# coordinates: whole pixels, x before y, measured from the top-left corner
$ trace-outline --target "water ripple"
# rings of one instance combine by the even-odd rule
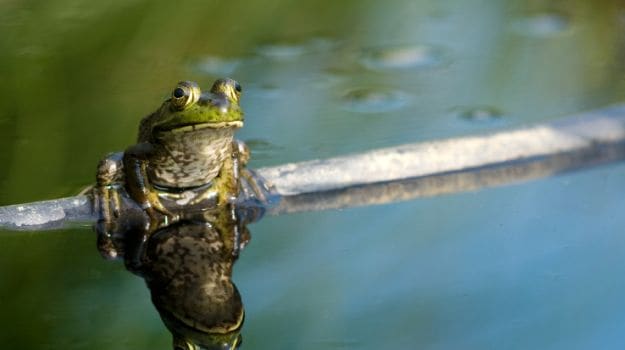
[[[270,58],[278,60],[292,59],[302,55],[306,51],[304,45],[291,44],[293,45],[285,44],[269,44],[258,47],[257,52],[261,55]]]
[[[206,74],[215,75],[229,75],[233,73],[239,66],[242,60],[234,58],[228,59],[216,56],[205,56],[194,64],[194,67],[199,71]]]
[[[329,39],[323,38],[314,38],[303,42],[295,43],[282,43],[278,42],[274,43],[270,43],[257,47],[256,52],[260,55],[273,60],[291,60],[306,54],[317,52],[323,52],[335,47],[336,47],[337,43]]]
[[[389,47],[365,50],[360,58],[360,62],[366,67],[370,69],[396,69],[419,68],[426,68],[436,66],[441,64],[443,59],[441,50],[431,46],[419,45],[413,46],[405,46]]]
[[[516,19],[512,23],[512,30],[518,34],[530,37],[543,38],[553,37],[554,36],[565,33],[571,26],[569,18],[559,13],[540,13]]]
[[[464,120],[474,123],[485,123],[494,122],[502,119],[504,115],[503,111],[493,106],[481,105],[482,106],[462,107],[457,107],[453,109],[453,113],[458,117]]]
[[[360,88],[349,91],[343,95],[342,100],[344,108],[351,111],[362,113],[373,113],[386,112],[400,109],[407,105],[410,97],[404,92],[397,90],[378,88]]]

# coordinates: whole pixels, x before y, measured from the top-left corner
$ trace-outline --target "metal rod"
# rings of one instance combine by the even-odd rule
[[[21,230],[28,230],[32,231],[41,230],[48,230],[77,225],[93,223],[97,220],[97,216],[94,211],[91,198],[80,194],[79,196],[7,206],[0,207],[0,229]]]
[[[365,153],[258,169],[258,173],[274,185],[282,197],[278,205],[270,210],[269,215],[314,210],[321,210],[386,203],[394,201],[444,194],[518,182],[552,175],[558,173],[625,159],[625,104],[612,106],[570,117],[529,127],[484,135],[464,137],[405,145],[371,151]]]
[[[330,209],[377,204],[476,189],[524,181],[625,159],[625,103],[529,127],[488,134],[404,145],[322,160],[307,161],[257,169],[256,172],[272,185],[279,199],[276,204],[267,209],[267,214],[274,215],[304,211]],[[90,197],[79,196],[55,200],[0,207],[0,228],[33,230],[57,228],[71,223],[96,221],[96,216]]]

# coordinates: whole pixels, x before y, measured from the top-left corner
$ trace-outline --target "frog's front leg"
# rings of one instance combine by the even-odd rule
[[[157,192],[150,183],[147,174],[148,159],[154,152],[153,146],[147,142],[143,142],[130,147],[124,152],[123,159],[126,189],[132,199],[134,199],[149,216],[153,224],[159,221],[159,213],[163,215],[168,219],[173,219],[177,217],[162,205]]]

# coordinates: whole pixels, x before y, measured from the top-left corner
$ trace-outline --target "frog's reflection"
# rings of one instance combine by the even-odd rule
[[[190,349],[237,349],[241,342],[240,333],[244,318],[244,310],[240,294],[231,279],[233,265],[238,257],[240,251],[250,239],[249,232],[243,222],[227,211],[204,212],[200,217],[188,218],[170,225],[149,232],[137,227],[109,236],[99,232],[98,247],[103,256],[123,258],[128,270],[144,278],[151,293],[151,298],[163,321],[174,336],[174,350]]]

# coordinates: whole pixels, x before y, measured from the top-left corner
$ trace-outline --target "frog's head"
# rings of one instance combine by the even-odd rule
[[[209,92],[203,93],[195,82],[187,81],[180,82],[173,90],[171,95],[149,119],[149,130],[143,130],[151,134],[162,132],[183,132],[206,128],[238,128],[243,126],[243,114],[240,108],[239,101],[241,90],[239,83],[231,79],[218,79],[213,85]]]

